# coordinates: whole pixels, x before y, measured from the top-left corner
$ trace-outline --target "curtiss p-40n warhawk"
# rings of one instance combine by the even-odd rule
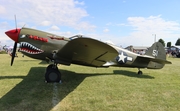
[[[165,64],[170,64],[172,63],[166,60],[166,54],[164,48],[162,44],[158,42],[154,43],[146,52],[145,55],[140,55],[119,47],[90,38],[79,35],[68,38],[45,32],[33,29],[22,27],[24,28],[10,30],[4,33],[8,36],[15,42],[12,55],[11,64],[12,66],[15,55],[18,42],[20,45],[19,49],[23,54],[32,58],[38,59],[40,60],[51,61],[51,64],[47,67],[45,75],[45,80],[48,82],[61,82],[61,74],[58,69],[57,64],[69,65],[74,64],[96,67],[107,67],[111,66],[124,67],[129,67],[138,68],[138,74],[142,74],[142,71],[140,71],[140,68],[159,69],[163,68]]]

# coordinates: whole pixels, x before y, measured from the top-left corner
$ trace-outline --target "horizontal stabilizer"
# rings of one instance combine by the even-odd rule
[[[169,61],[160,59],[151,59],[151,61],[156,62],[162,64],[173,64]]]

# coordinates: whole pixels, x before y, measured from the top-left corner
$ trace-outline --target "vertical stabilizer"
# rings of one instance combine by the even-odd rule
[[[146,51],[145,55],[147,55],[155,57],[157,59],[166,60],[166,53],[163,45],[161,45],[163,44],[159,42],[155,42],[148,50],[149,51]]]

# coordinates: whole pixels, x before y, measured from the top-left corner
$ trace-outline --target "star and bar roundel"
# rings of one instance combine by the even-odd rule
[[[119,51],[119,55],[116,57],[116,61],[120,64],[124,64],[128,61],[132,62],[133,58],[128,56],[126,53],[127,52]]]

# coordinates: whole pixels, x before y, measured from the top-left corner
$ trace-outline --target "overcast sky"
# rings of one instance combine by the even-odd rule
[[[59,35],[70,37],[77,34],[80,34],[103,41],[107,41],[119,46],[125,47],[130,45],[139,46],[150,46],[154,42],[155,34],[158,41],[161,37],[166,43],[171,41],[173,46],[178,38],[180,38],[180,0],[0,0],[0,37],[1,45],[13,45],[13,41],[7,37],[4,33],[6,31],[15,28],[15,24],[14,15],[16,15],[17,23],[18,28],[22,28],[23,26],[53,33]]]

